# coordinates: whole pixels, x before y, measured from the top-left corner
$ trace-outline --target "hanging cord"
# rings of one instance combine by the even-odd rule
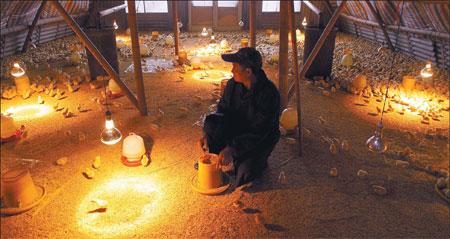
[[[396,38],[396,42],[395,42],[393,55],[390,67],[390,71],[389,75],[388,84],[386,91],[386,94],[385,94],[383,106],[381,114],[380,125],[382,125],[383,121],[384,111],[385,113],[385,108],[387,100],[388,92],[389,92],[392,75],[393,70],[392,69],[393,66],[397,55],[397,45],[399,41],[399,35],[400,27],[402,19],[403,12],[404,6],[404,1],[402,1],[402,5],[398,22],[397,27]]]
[[[111,79],[110,79],[104,83],[104,87],[105,99],[105,103],[107,112],[109,111],[108,100],[107,89],[107,85]]]

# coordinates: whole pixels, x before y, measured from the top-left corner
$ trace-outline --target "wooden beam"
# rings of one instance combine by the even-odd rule
[[[280,42],[279,47],[279,62],[278,66],[279,80],[279,88],[281,99],[281,108],[284,109],[287,107],[288,103],[288,67],[289,69],[288,62],[288,50],[289,46],[288,39],[288,30],[289,18],[287,17],[288,13],[288,9],[289,1],[280,1],[280,11],[279,30],[280,34],[279,39]]]
[[[137,24],[136,15],[135,0],[128,0],[128,22],[130,30],[132,51],[134,70],[134,75],[136,86],[138,100],[140,112],[143,116],[147,115],[147,107],[145,94],[144,89],[141,61],[140,48],[138,36]]]
[[[250,28],[250,46],[252,47],[256,47],[256,9],[256,5],[255,1],[249,1],[249,8]]]
[[[49,1],[61,15],[64,19],[69,27],[74,31],[77,36],[84,45],[91,53],[103,68],[108,74],[119,86],[133,104],[139,109],[138,102],[135,96],[128,88],[120,79],[118,73],[115,71],[104,57],[90,40],[80,27],[65,10],[61,4],[57,1]]]
[[[366,0],[367,5],[370,10],[375,16],[379,26],[381,28],[384,35],[387,43],[389,47],[392,51],[395,51],[394,47],[390,39],[386,29],[385,26],[384,22],[381,17],[381,16],[378,11],[374,8],[369,0]]]
[[[38,9],[31,25],[29,28],[28,32],[23,45],[22,50],[21,52],[24,53],[26,52],[32,35],[37,22],[40,16],[42,11],[44,8],[47,1],[48,0],[43,0],[41,3],[40,7]]]
[[[332,30],[337,20],[341,14],[347,1],[348,0],[343,0],[337,9],[336,9],[327,25],[324,30],[319,39],[316,43],[313,49],[307,59],[304,63],[301,71],[299,75],[300,75],[300,82],[304,77],[305,73],[309,70],[309,68],[316,57],[318,53],[322,47],[325,41],[329,34]],[[293,93],[293,89],[294,87],[292,84],[289,88],[288,92],[289,98],[290,98]]]
[[[322,13],[323,12],[312,3],[309,1],[305,0],[303,1],[302,1],[305,5],[309,7],[316,15],[321,15]]]
[[[100,17],[103,17],[116,12],[121,10],[127,8],[127,4],[125,2],[124,4],[117,6],[104,10],[103,10],[99,12],[98,13]]]
[[[296,30],[295,18],[294,5],[294,0],[290,0],[289,3],[289,28],[291,32],[292,57],[294,66],[294,76],[295,76],[294,80],[296,96],[297,117],[298,121],[298,134],[299,152],[299,156],[302,156],[302,141],[301,118],[302,120],[301,113],[300,91],[299,80],[299,76],[298,53],[297,47]]]
[[[179,35],[178,20],[177,3],[177,1],[171,1],[172,5],[173,26],[174,31],[175,49],[175,56],[178,56],[179,50]]]

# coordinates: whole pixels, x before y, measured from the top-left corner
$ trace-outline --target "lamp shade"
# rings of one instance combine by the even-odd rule
[[[105,127],[102,132],[101,135],[101,142],[108,145],[113,145],[120,141],[122,137],[122,135],[120,131],[116,128],[112,119],[112,115],[110,111],[108,111],[104,114],[106,115]]]
[[[366,145],[370,151],[377,153],[382,153],[386,151],[387,150],[387,146],[384,142],[382,138],[382,125],[380,124],[378,124],[377,128],[374,134],[366,141]]]

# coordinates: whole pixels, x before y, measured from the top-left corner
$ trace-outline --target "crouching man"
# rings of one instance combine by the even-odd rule
[[[262,68],[262,56],[255,48],[246,47],[233,54],[223,54],[222,59],[233,64],[232,70],[233,78],[229,80],[217,108],[217,112],[207,116],[204,123],[203,137],[199,140],[199,144],[203,150],[212,153],[219,154],[219,165],[227,165],[233,162],[236,179],[234,187],[248,183],[261,176],[263,171],[267,166],[267,160],[279,139],[280,96],[276,87],[267,77]]]

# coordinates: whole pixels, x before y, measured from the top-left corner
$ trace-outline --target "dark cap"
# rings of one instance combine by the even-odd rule
[[[258,51],[254,48],[250,47],[246,47],[245,48],[241,48],[238,52],[230,54],[222,54],[221,56],[224,61],[230,62],[237,63],[245,67],[251,68],[254,71],[258,70],[262,68],[262,57],[259,51]]]

